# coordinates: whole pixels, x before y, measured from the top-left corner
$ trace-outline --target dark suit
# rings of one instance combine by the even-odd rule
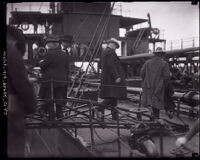
[[[120,60],[113,49],[107,48],[106,48],[102,54],[101,59],[101,70],[102,68],[101,78],[100,97],[103,98],[113,98],[122,99],[126,98],[126,90],[125,75],[124,70],[122,66],[122,64]],[[119,76],[121,79],[121,83],[115,83],[115,81]]]
[[[8,134],[7,138],[8,142],[7,141],[8,149],[8,156],[11,157],[23,157],[24,155],[24,131],[25,127],[24,114],[30,114],[34,112],[36,108],[36,97],[32,86],[28,79],[25,67],[23,63],[22,57],[22,53],[14,46],[8,42],[7,45],[7,58],[8,62],[7,69],[8,94]]]
[[[52,98],[53,95],[54,100],[55,99],[63,99],[64,97],[64,93],[66,93],[66,88],[68,76],[69,68],[68,60],[68,56],[59,49],[50,49],[47,54],[44,58],[39,64],[40,67],[43,75],[42,77],[40,94],[41,98]],[[55,113],[53,108],[53,104],[50,102],[45,105],[45,109],[49,112],[50,116],[50,120],[51,119],[55,117]],[[59,103],[64,104],[63,102],[56,102],[56,111],[57,117],[61,117],[62,115],[62,105],[57,104]],[[53,94],[52,96],[51,93],[51,86],[53,90]],[[52,81],[53,83],[50,82]]]
[[[122,99],[126,98],[127,93],[126,91],[125,74],[123,69],[122,64],[120,60],[116,54],[114,49],[108,48],[106,48],[103,52],[101,58],[101,67],[102,71],[101,76],[100,97],[104,99],[105,100],[101,103],[108,105],[111,105],[112,107],[111,111],[113,116],[116,117],[115,114],[116,113],[115,109],[114,109],[117,104],[117,99]],[[121,78],[121,82],[120,83],[116,83],[115,81],[117,78]],[[104,111],[102,108],[102,112]]]

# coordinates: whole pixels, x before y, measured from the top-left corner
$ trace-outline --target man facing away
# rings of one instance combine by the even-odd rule
[[[170,78],[170,74],[169,67],[167,62],[163,60],[163,57],[165,54],[161,47],[158,47],[154,53],[155,56],[151,59],[147,60],[143,66],[142,67],[140,73],[141,78],[142,76],[142,87],[143,91],[142,100],[142,105],[145,107],[152,107],[153,117],[154,118],[159,118],[159,116],[160,110],[164,108],[164,92],[165,86],[164,86]]]
[[[28,78],[27,72],[24,65],[22,58],[25,52],[25,47],[26,41],[22,31],[16,28],[7,25],[7,59],[8,63],[7,68],[8,95],[8,111],[7,132],[8,130],[7,137],[7,151],[8,157],[17,158],[24,158],[25,138],[25,115],[28,114],[34,113],[36,106],[36,96],[34,92],[33,87],[29,81]]]
[[[117,104],[118,99],[121,99],[126,98],[126,93],[127,95],[126,88],[125,77],[123,68],[122,64],[115,51],[119,46],[118,42],[115,38],[111,38],[111,39],[107,41],[107,47],[103,52],[101,56],[101,67],[102,71],[101,76],[100,97],[104,99],[101,103],[106,105],[110,105],[111,107],[112,120],[118,120],[118,113],[116,109],[114,108],[118,105]],[[104,113],[104,109],[106,108],[100,107],[98,109],[103,115]]]
[[[46,43],[47,54],[39,63],[40,68],[41,66],[42,77],[42,81],[41,85],[40,94],[41,98],[54,99],[64,99],[64,93],[66,93],[67,78],[68,68],[68,56],[64,53],[61,50],[59,41],[59,37],[55,35],[51,35],[47,38]],[[61,118],[63,115],[62,111],[62,107],[64,103],[64,101],[56,101],[56,112],[54,111],[54,107],[53,102],[48,101],[44,106],[43,106],[46,112],[49,113],[49,119],[52,120],[56,118]]]

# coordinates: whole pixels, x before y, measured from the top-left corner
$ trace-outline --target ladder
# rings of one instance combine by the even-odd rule
[[[133,50],[137,48],[139,44],[139,42],[140,42],[145,30],[145,28],[142,28],[139,32],[134,43],[132,48]]]

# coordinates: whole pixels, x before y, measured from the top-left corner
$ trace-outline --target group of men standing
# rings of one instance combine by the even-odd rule
[[[68,47],[70,47],[72,39],[68,36],[59,37],[57,36],[51,35],[46,39],[45,44],[45,48],[47,49],[47,53],[42,60],[40,60],[38,64],[41,69],[42,74],[41,85],[39,93],[40,98],[45,99],[62,99],[66,98],[68,82],[69,78],[69,64]],[[54,103],[51,101],[44,102],[44,104],[42,107],[45,111],[45,112],[49,113],[49,119],[52,120],[56,118],[61,118],[63,115],[62,111],[62,107],[64,103],[65,102],[61,100],[61,101],[56,102],[56,113],[54,110]]]
[[[65,99],[67,92],[67,80],[69,80],[69,60],[67,48],[71,45],[70,41],[65,37],[61,38],[57,38],[54,36],[49,36],[46,41],[45,48],[47,49],[47,53],[45,57],[39,62],[39,67],[41,67],[42,76],[41,85],[39,96],[44,99],[48,99],[52,98],[59,99]],[[126,98],[125,74],[123,70],[122,64],[115,52],[115,49],[119,48],[119,44],[116,39],[113,38],[107,41],[107,47],[102,54],[101,59],[101,65],[102,71],[101,76],[101,80],[100,97],[104,99],[101,103],[110,106],[113,120],[118,120],[118,114],[115,108],[117,105],[117,100],[120,99]],[[62,110],[63,102],[56,102],[56,112],[54,112],[54,107],[51,101],[47,102],[42,107],[49,113],[49,117],[51,120],[57,118],[61,118],[63,115]],[[98,109],[103,116],[105,108],[102,107]]]
[[[23,149],[24,145],[24,130],[25,126],[24,115],[34,113],[36,109],[36,96],[30,83],[27,77],[27,73],[23,63],[22,56],[24,55],[26,42],[25,38],[21,32],[15,28],[8,26],[7,31],[7,49],[8,67],[7,71],[8,75],[8,150],[8,157],[23,157],[24,153]],[[47,54],[40,60],[38,64],[41,68],[42,75],[42,82],[39,94],[40,97],[47,100],[43,107],[49,114],[49,119],[61,118],[63,115],[62,111],[63,101],[56,102],[56,113],[54,110],[54,105],[50,99],[64,99],[67,94],[67,86],[69,79],[69,61],[68,50],[72,41],[70,37],[64,36],[62,38],[51,35],[46,39],[45,46],[47,50]],[[125,78],[125,74],[122,63],[116,53],[116,49],[119,48],[119,43],[114,37],[106,41],[106,46],[101,55],[101,77],[100,96],[103,100],[101,103],[110,108],[113,120],[119,120],[119,116],[116,107],[119,99],[125,99],[127,95]],[[152,107],[153,117],[158,118],[160,109],[164,108],[164,97],[165,87],[170,78],[170,73],[168,64],[162,59],[165,53],[162,48],[159,48],[154,52],[155,56],[151,59],[145,62],[145,63],[141,69],[142,85],[143,90],[142,103],[144,107]],[[97,110],[103,117],[106,108],[100,106]]]
[[[101,56],[101,67],[102,69],[101,78],[100,97],[104,99],[102,102],[103,104],[110,105],[111,107],[112,118],[117,121],[118,115],[116,110],[117,102],[118,99],[125,99],[127,94],[126,89],[125,74],[122,63],[119,58],[116,54],[115,49],[119,48],[119,44],[117,40],[112,38],[107,41],[107,48],[103,52]],[[170,74],[169,67],[167,63],[163,58],[165,54],[161,47],[158,47],[154,53],[156,55],[151,59],[146,61],[141,70],[140,75],[142,78],[142,87],[143,91],[142,100],[142,105],[152,109],[152,114],[153,118],[159,118],[159,114],[160,110],[164,108],[164,94],[167,84],[169,84]],[[104,113],[104,108],[99,108],[100,112]]]

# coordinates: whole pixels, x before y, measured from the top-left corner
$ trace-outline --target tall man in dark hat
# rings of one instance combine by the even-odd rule
[[[115,38],[111,38],[111,39],[107,41],[107,47],[103,52],[101,56],[101,67],[102,71],[101,76],[100,97],[104,99],[102,103],[103,104],[112,106],[111,107],[112,120],[118,120],[118,113],[116,109],[118,99],[121,99],[126,98],[126,89],[125,76],[122,64],[115,51],[119,47],[119,43],[118,42]],[[104,113],[104,108],[102,107],[98,109],[103,115]]]
[[[143,81],[142,82],[143,95],[142,96],[142,103],[144,107],[152,107],[152,111],[154,119],[155,118],[159,118],[159,116],[160,110],[164,108],[164,94],[165,84],[170,78],[170,73],[169,66],[167,62],[163,60],[165,53],[162,49],[161,47],[158,47],[154,53],[155,56],[151,59],[147,60],[141,69],[140,73],[140,77],[141,75]]]
[[[61,99],[65,98],[64,95],[66,88],[67,81],[68,65],[68,56],[64,53],[61,50],[60,46],[59,37],[55,35],[49,35],[46,40],[46,44],[45,46],[47,50],[47,53],[45,57],[39,63],[40,68],[41,66],[42,77],[42,81],[40,93],[41,98],[46,98]],[[56,113],[54,110],[54,106],[52,102],[49,102],[44,105],[44,108],[49,114],[50,121],[56,117],[59,118],[63,117],[62,106],[64,103],[64,101],[56,101]]]
[[[7,151],[8,157],[17,158],[24,158],[25,138],[25,115],[28,114],[34,113],[36,106],[36,96],[32,86],[28,79],[27,71],[26,70],[22,58],[25,52],[25,48],[26,40],[21,30],[11,26],[7,26],[7,59],[8,63],[7,68],[7,73],[8,95],[8,111],[7,132],[8,130],[7,137]]]
[[[70,59],[71,55],[71,51],[73,39],[73,37],[69,35],[64,35],[60,37],[60,40],[61,50],[66,54],[67,58],[66,70],[67,72],[66,71],[67,77],[67,82],[68,80],[66,87],[66,89],[64,93],[64,97],[67,97],[67,89],[68,85],[70,82],[70,77],[69,79],[70,71],[70,64],[71,60]]]

